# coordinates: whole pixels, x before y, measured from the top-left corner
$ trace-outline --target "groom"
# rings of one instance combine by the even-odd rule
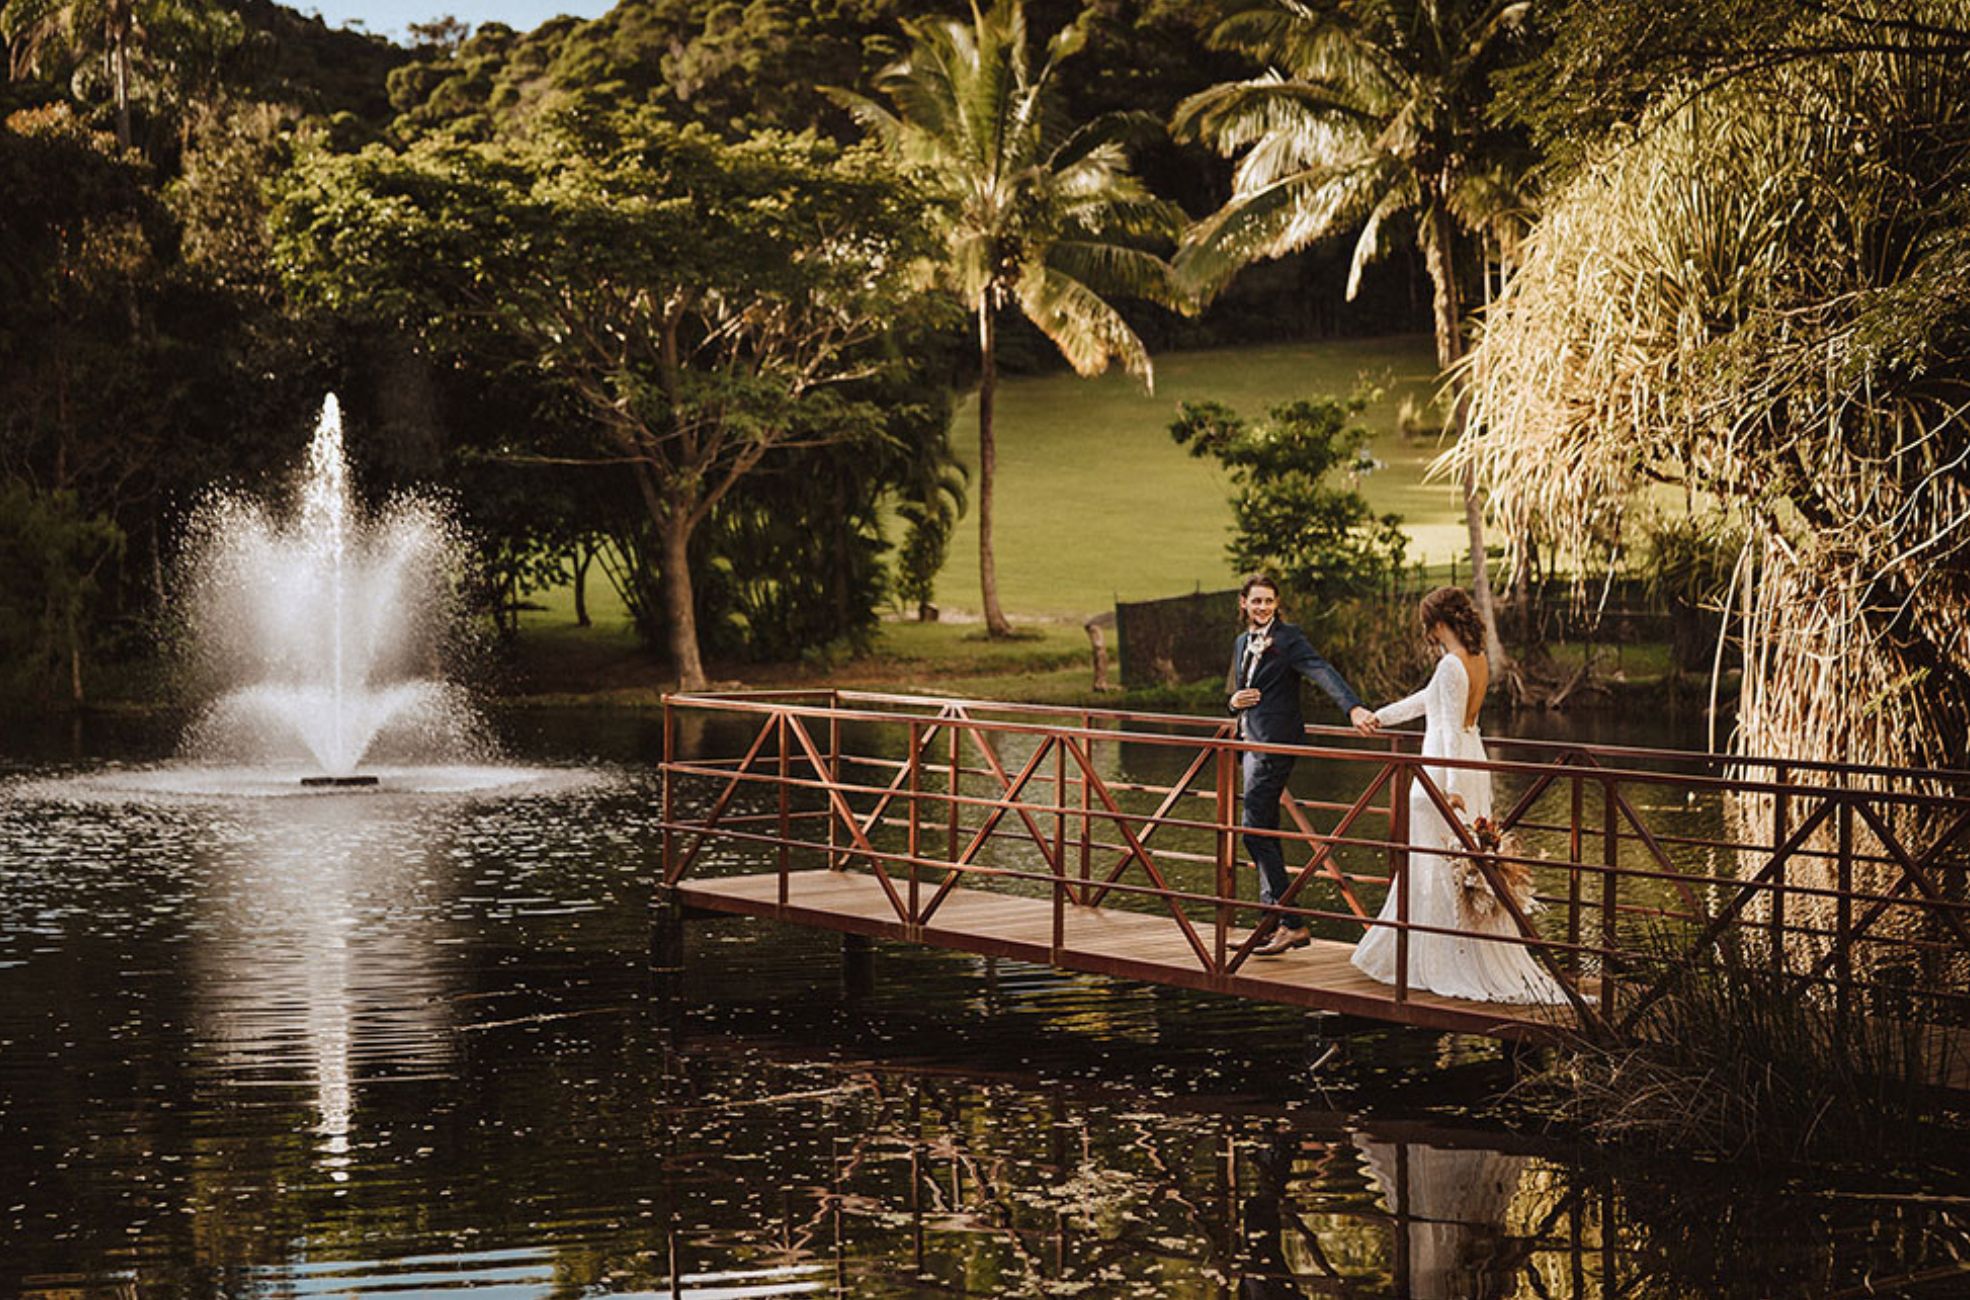
[[[1379,722],[1334,668],[1319,656],[1299,629],[1278,619],[1278,585],[1261,573],[1248,578],[1241,589],[1240,607],[1249,628],[1237,638],[1227,682],[1230,708],[1239,716],[1239,736],[1249,741],[1282,746],[1303,744],[1305,728],[1300,706],[1300,679],[1319,685],[1362,734],[1372,734]],[[1247,753],[1243,761],[1245,842],[1261,874],[1260,901],[1269,906],[1282,897],[1289,883],[1281,841],[1265,832],[1278,829],[1280,800],[1296,760],[1290,755]],[[1305,919],[1286,914],[1255,956],[1275,956],[1310,943]]]

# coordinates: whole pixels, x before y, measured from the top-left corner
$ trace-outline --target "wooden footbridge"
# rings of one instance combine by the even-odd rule
[[[1527,911],[1507,901],[1512,933],[1467,938],[1523,946],[1563,983],[1570,1002],[1548,1007],[1469,1002],[1367,978],[1347,961],[1354,943],[1374,924],[1392,927],[1403,976],[1411,935],[1408,819],[1412,789],[1449,816],[1449,803],[1405,731],[1364,740],[1349,729],[1310,727],[1278,833],[1296,878],[1274,912],[1307,917],[1316,941],[1279,957],[1255,957],[1264,922],[1236,813],[1242,757],[1289,750],[1239,740],[1226,719],[824,690],[669,695],[664,709],[663,899],[689,911],[733,914],[1421,1026],[1510,1037],[1543,1036],[1566,1026],[1629,1034],[1691,965],[1724,956],[1770,966],[1808,999],[1933,1027],[1953,1046],[1970,1016],[1970,774],[1492,737],[1487,764],[1431,759],[1431,765],[1491,769],[1505,848],[1472,859],[1490,879],[1504,860],[1532,867],[1536,897]],[[1389,890],[1398,898],[1393,921],[1376,920]]]

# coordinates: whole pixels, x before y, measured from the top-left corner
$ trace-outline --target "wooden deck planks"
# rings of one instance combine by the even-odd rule
[[[1323,939],[1280,957],[1251,959],[1228,977],[1207,970],[1167,910],[1153,913],[1067,907],[1062,944],[1054,946],[1054,909],[1050,900],[961,888],[953,889],[921,928],[904,923],[872,873],[816,871],[790,872],[786,878],[787,904],[780,907],[780,876],[771,873],[680,882],[680,901],[693,909],[774,918],[794,924],[1025,960],[1059,967],[1436,1028],[1501,1036],[1537,1035],[1571,1019],[1570,1009],[1471,1002],[1414,990],[1400,1003],[1393,987],[1376,982],[1351,966],[1352,944]],[[1207,954],[1215,951],[1216,935],[1212,921],[1191,919]],[[934,894],[936,881],[919,878],[919,900],[925,905]],[[907,879],[891,877],[898,895],[907,899]],[[1248,932],[1237,928],[1226,942],[1233,948]]]

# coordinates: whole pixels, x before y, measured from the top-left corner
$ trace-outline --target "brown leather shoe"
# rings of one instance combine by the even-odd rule
[[[1254,950],[1253,955],[1262,957],[1277,956],[1292,950],[1309,946],[1311,939],[1309,931],[1302,928],[1282,928],[1275,931],[1269,940]]]

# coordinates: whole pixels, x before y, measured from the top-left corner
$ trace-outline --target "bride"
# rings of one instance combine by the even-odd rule
[[[1442,652],[1431,680],[1421,691],[1375,711],[1382,727],[1425,717],[1424,758],[1486,759],[1476,720],[1489,679],[1481,621],[1469,595],[1459,587],[1433,589],[1420,601],[1419,614],[1426,635]],[[1463,999],[1523,1003],[1558,1003],[1567,995],[1523,944],[1412,930],[1408,943],[1408,986]],[[1463,846],[1419,781],[1411,783],[1409,798],[1409,921],[1412,926],[1516,936],[1519,932],[1509,911],[1494,903],[1478,912],[1463,903],[1457,860],[1445,853]],[[1486,770],[1425,765],[1424,770],[1454,808],[1472,821],[1493,816],[1491,774]],[[1396,982],[1396,929],[1378,923],[1357,945],[1351,962],[1381,983]],[[1378,921],[1397,920],[1398,895],[1393,880]]]

